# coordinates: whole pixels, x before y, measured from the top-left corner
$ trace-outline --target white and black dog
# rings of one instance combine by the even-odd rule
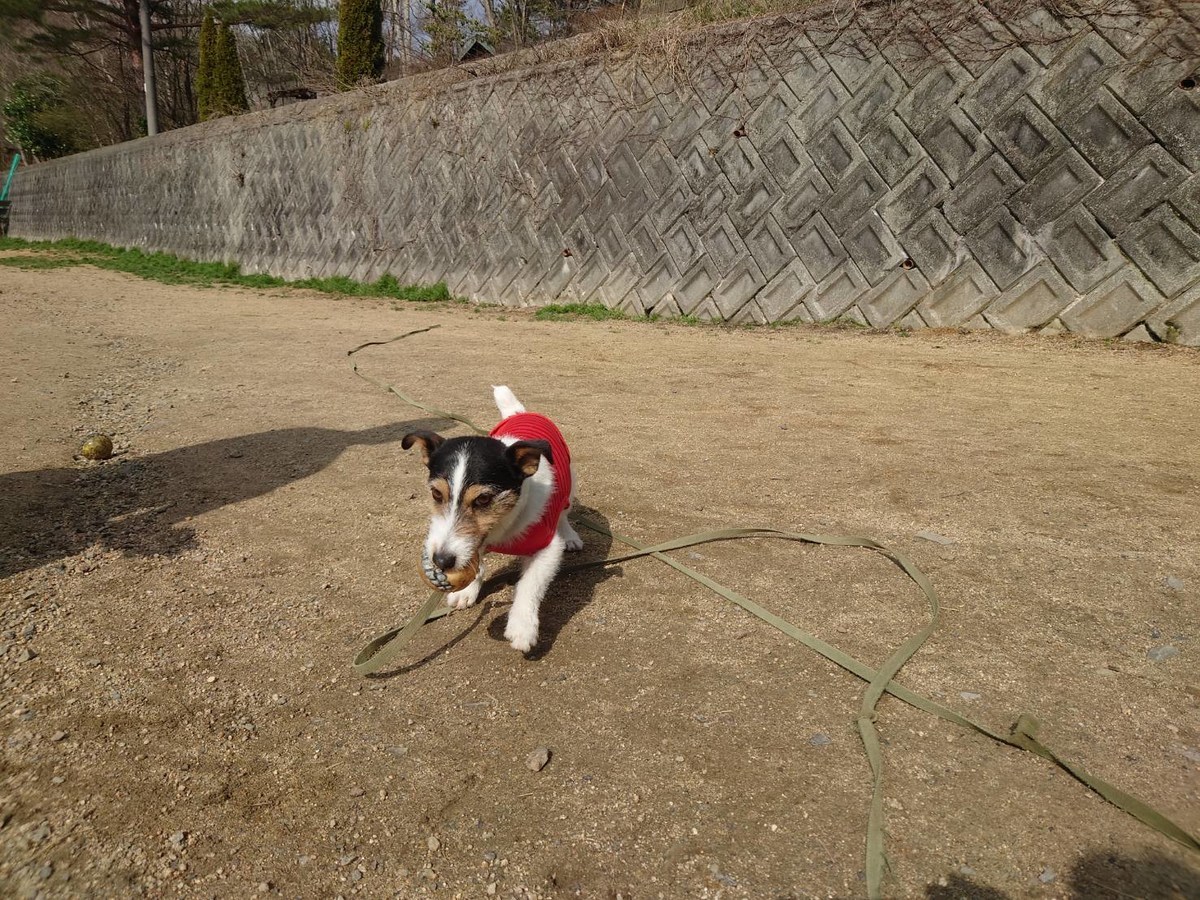
[[[502,420],[489,435],[446,438],[428,431],[409,433],[401,440],[404,450],[419,445],[428,469],[433,513],[422,559],[423,574],[432,586],[448,593],[447,604],[459,610],[477,602],[484,577],[483,553],[494,552],[522,557],[522,568],[504,635],[515,649],[527,653],[537,644],[540,603],[559,568],[564,551],[580,550],[584,543],[566,519],[573,498],[574,479],[568,447],[557,427],[545,416],[528,412],[507,386],[492,389]]]

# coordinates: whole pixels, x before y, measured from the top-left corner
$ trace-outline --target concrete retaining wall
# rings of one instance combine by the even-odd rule
[[[199,258],[239,261],[245,269],[292,277],[341,274],[369,280],[390,272],[404,281],[447,281],[457,294],[514,305],[593,300],[626,310],[744,322],[850,319],[877,327],[963,326],[1200,343],[1200,98],[1196,28],[1173,7],[1093,19],[1064,19],[1034,5],[999,19],[978,3],[963,3],[964,16],[943,25],[914,11],[897,24],[878,14],[835,36],[828,18],[766,20],[707,31],[665,62],[630,52],[596,52],[568,61],[479,75],[463,70],[202,125],[29,168],[20,173],[13,196],[11,234],[33,238],[85,237]]]

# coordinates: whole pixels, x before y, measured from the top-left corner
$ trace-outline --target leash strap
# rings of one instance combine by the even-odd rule
[[[878,900],[882,897],[882,884],[887,864],[883,839],[883,757],[875,723],[877,704],[885,692],[912,706],[1005,745],[1041,756],[1121,810],[1194,852],[1200,853],[1200,840],[1141,799],[1123,791],[1055,753],[1036,737],[1041,724],[1029,714],[1021,714],[1009,734],[1002,734],[893,681],[897,673],[931,636],[940,621],[940,604],[936,592],[926,575],[909,558],[867,537],[811,534],[768,528],[731,528],[702,532],[651,545],[643,545],[585,517],[578,517],[575,523],[632,548],[632,552],[605,559],[568,564],[559,570],[566,573],[653,557],[718,594],[867,683],[856,722],[872,774],[872,788],[866,835],[866,870],[868,898]],[[929,622],[895,649],[877,671],[738,593],[666,555],[666,553],[711,542],[764,538],[831,546],[864,548],[878,553],[893,562],[921,589],[930,607]],[[353,663],[356,673],[367,677],[388,668],[423,625],[449,613],[442,593],[434,592],[405,626],[376,637],[359,652]],[[461,423],[482,435],[485,431],[466,418],[423,404],[391,386],[364,375],[352,362],[353,372],[368,382],[391,393],[415,408]],[[387,344],[440,327],[436,325],[382,341],[363,343],[347,353],[348,357],[367,347]],[[512,575],[490,578],[487,587],[495,586]]]

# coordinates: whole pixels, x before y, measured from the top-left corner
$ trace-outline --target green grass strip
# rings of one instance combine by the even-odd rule
[[[202,286],[238,286],[252,288],[290,287],[310,289],[336,295],[385,298],[412,302],[447,302],[455,300],[444,281],[433,284],[402,284],[390,273],[373,282],[361,282],[342,276],[291,281],[268,275],[243,273],[238,264],[228,263],[198,262],[166,253],[121,248],[93,241],[70,239],[55,241],[28,241],[17,238],[0,238],[0,251],[41,251],[56,254],[52,256],[26,255],[0,258],[0,264],[25,269],[45,269],[84,265],[126,273],[162,283]]]

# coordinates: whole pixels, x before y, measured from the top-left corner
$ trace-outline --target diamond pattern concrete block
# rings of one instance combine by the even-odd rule
[[[832,321],[851,307],[868,285],[853,263],[847,262],[833,271],[817,284],[816,288],[806,295],[804,302],[814,320],[820,322]]]
[[[881,284],[858,300],[858,307],[872,326],[876,328],[886,328],[910,311],[929,290],[929,284],[918,271],[895,271]]]
[[[1189,346],[1200,346],[1200,286],[1190,290],[1175,300],[1158,308],[1144,318],[1151,333],[1159,340]]]
[[[1042,71],[1042,65],[1022,47],[1013,47],[992,64],[990,68],[974,81],[961,100],[960,105],[980,128],[985,128],[1027,89]]]
[[[792,114],[799,106],[799,101],[785,82],[780,80],[765,97],[746,122],[746,132],[756,146],[761,147],[765,144],[781,130],[785,128],[789,131],[788,122]]]
[[[931,160],[925,160],[896,187],[882,213],[885,222],[896,232],[904,231],[943,199],[949,188],[949,182],[938,167]]]
[[[772,216],[766,215],[755,230],[748,234],[745,241],[748,248],[763,274],[768,280],[774,278],[779,271],[796,257],[796,252],[791,242]]]
[[[1154,144],[1140,152],[1116,173],[1084,203],[1110,233],[1118,235],[1157,206],[1185,181],[1188,173],[1161,145]]]
[[[736,325],[748,324],[762,325],[768,323],[768,319],[756,301],[752,300],[743,306],[731,317],[726,320],[731,324]]]
[[[1053,223],[1047,236],[1040,239],[1041,245],[1058,269],[1079,293],[1087,292],[1126,262],[1116,243],[1096,222],[1086,210],[1078,208]]]
[[[959,264],[959,256],[962,239],[949,225],[941,211],[932,209],[899,238],[903,249],[930,283],[934,285],[941,283]]]
[[[663,235],[663,244],[679,269],[686,270],[704,251],[703,244],[690,223],[685,219],[679,219],[674,226]]]
[[[964,232],[973,229],[987,213],[1005,201],[1023,185],[1023,181],[999,153],[994,153],[971,172],[949,195],[944,205],[945,218],[957,231]]]
[[[1140,115],[1165,94],[1174,89],[1181,79],[1195,73],[1199,43],[1194,34],[1188,34],[1188,30],[1174,27],[1176,23],[1168,23],[1146,43],[1131,61],[1132,65],[1124,67],[1108,80],[1107,85],[1135,115]]]
[[[843,244],[870,285],[876,284],[900,266],[904,256],[894,237],[877,213],[872,212],[864,217],[842,237]]]
[[[780,224],[789,229],[797,229],[803,226],[816,211],[823,206],[825,200],[832,192],[829,185],[817,169],[812,168],[796,179],[789,192],[778,205],[776,215]]]
[[[744,186],[729,212],[730,219],[742,234],[761,221],[764,215],[772,208],[782,195],[782,191],[771,176],[764,172]]]
[[[818,135],[806,143],[807,149],[812,158],[831,187],[837,187],[841,180],[856,164],[864,159],[863,153],[854,139],[839,121],[834,121]]]
[[[789,265],[772,278],[758,294],[756,300],[769,321],[775,322],[796,319],[803,321],[812,321],[812,316],[800,302],[814,287],[812,280],[799,260],[793,260]]]
[[[989,126],[986,133],[1018,173],[1025,179],[1035,176],[1047,162],[1057,156],[1067,145],[1067,140],[1060,130],[1051,122],[1031,100],[1022,97],[1008,111]]]
[[[718,272],[723,274],[729,271],[735,261],[746,252],[745,244],[728,216],[722,216],[702,238],[704,245],[708,252],[708,257]]]
[[[804,141],[809,141],[819,134],[838,113],[844,104],[850,99],[850,95],[835,74],[831,73],[820,80],[815,88],[800,101],[801,105],[789,120],[795,133]]]
[[[986,220],[966,238],[968,247],[990,277],[1002,290],[1006,290],[1037,262],[1040,252],[1026,231],[1002,208]]]
[[[948,112],[971,81],[970,73],[957,62],[949,60],[930,71],[916,84],[911,92],[898,103],[896,111],[913,133],[920,134],[944,116]]]
[[[889,114],[906,91],[906,86],[903,80],[891,66],[882,66],[856,94],[852,101],[843,109],[840,119],[852,136],[860,137],[879,123],[883,118]]]
[[[981,162],[992,151],[990,141],[982,134],[960,109],[954,107],[945,118],[933,124],[921,134],[921,143],[951,182],[956,183],[968,172]]]
[[[1109,176],[1128,160],[1134,153],[1153,140],[1151,135],[1109,91],[1100,90],[1093,104],[1082,106],[1077,116],[1065,120],[1062,126],[1084,158],[1105,177]]]
[[[993,327],[1006,332],[1015,333],[1042,327],[1069,306],[1078,297],[1075,291],[1064,281],[1051,264],[1043,263],[1029,272],[984,311],[984,316]]]
[[[645,268],[645,274],[639,281],[636,288],[644,308],[649,309],[653,308],[663,296],[669,293],[673,285],[678,281],[679,273],[669,255],[664,253],[660,258]]]
[[[829,227],[822,216],[819,214],[812,217],[806,226],[800,229],[791,239],[797,255],[814,278],[819,282],[826,278],[830,272],[846,259],[847,255],[841,242]]]
[[[1133,267],[1126,267],[1108,278],[1088,294],[1087,298],[1060,316],[1071,331],[1089,337],[1115,337],[1126,331],[1150,313],[1164,301],[1160,293]]]
[[[673,293],[684,314],[694,314],[704,301],[710,297],[719,277],[711,263],[703,257],[681,276],[679,283]]]
[[[843,233],[888,193],[888,185],[878,174],[869,162],[863,161],[851,172],[846,175],[842,183],[826,203],[824,213],[826,219],[836,232]]]
[[[1047,70],[1045,77],[1033,95],[1050,116],[1064,113],[1084,99],[1090,97],[1101,84],[1113,75],[1123,61],[1120,55],[1104,39],[1094,32],[1089,31],[1080,35],[1072,44]]]
[[[776,132],[774,136],[765,142],[760,151],[760,157],[780,185],[787,185],[797,173],[808,169],[812,164],[811,158],[790,127],[783,127]]]
[[[705,191],[712,180],[723,172],[716,159],[716,151],[708,146],[700,137],[696,137],[688,145],[677,160],[680,168],[693,192],[701,194]]]
[[[1008,207],[1025,226],[1031,229],[1038,229],[1064,214],[1076,204],[1085,199],[1103,180],[1074,149],[1069,149],[1048,165],[1011,199]]]
[[[716,161],[731,183],[740,190],[745,188],[757,178],[764,174],[765,166],[754,147],[747,139],[731,137],[717,154]]]
[[[913,168],[924,153],[923,149],[899,117],[892,115],[883,120],[864,139],[861,146],[867,157],[890,185],[895,185]]]
[[[1118,240],[1119,245],[1166,296],[1171,297],[1179,293],[1200,277],[1200,234],[1169,205],[1163,204],[1124,233]]]
[[[1144,114],[1144,121],[1164,145],[1180,160],[1193,171],[1200,170],[1200,90],[1195,89],[1188,91],[1176,89],[1168,92]]]

